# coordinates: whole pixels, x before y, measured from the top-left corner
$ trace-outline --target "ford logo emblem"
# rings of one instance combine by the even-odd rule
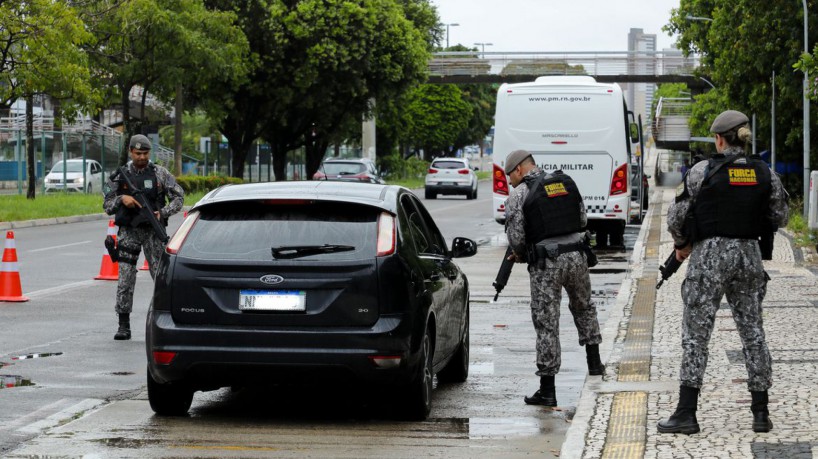
[[[278,275],[266,275],[259,278],[262,283],[273,285],[282,283],[284,280],[284,278]]]

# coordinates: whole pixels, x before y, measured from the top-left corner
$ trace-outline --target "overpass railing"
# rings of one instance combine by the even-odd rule
[[[596,76],[636,75],[646,76],[663,75],[689,75],[701,64],[698,56],[685,57],[678,51],[639,51],[558,52],[468,52],[442,52],[434,53],[429,65],[430,76],[443,77],[447,76],[524,75],[534,76],[549,75],[565,75],[578,74]]]

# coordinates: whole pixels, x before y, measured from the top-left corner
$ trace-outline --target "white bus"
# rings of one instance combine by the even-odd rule
[[[610,245],[621,245],[631,203],[630,169],[632,144],[638,144],[638,129],[631,130],[627,107],[620,87],[616,84],[603,84],[588,76],[548,76],[537,78],[535,82],[503,85],[499,88],[496,107],[493,152],[493,214],[497,222],[505,223],[505,202],[511,189],[504,173],[505,158],[510,152],[520,149],[530,151],[537,165],[548,171],[561,170],[572,177],[583,196],[588,217],[588,229],[596,233],[597,245],[605,246],[610,235]]]

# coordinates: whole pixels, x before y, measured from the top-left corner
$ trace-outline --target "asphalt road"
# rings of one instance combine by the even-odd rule
[[[471,283],[471,373],[467,383],[437,386],[431,418],[421,423],[399,422],[388,410],[347,388],[337,388],[329,380],[321,390],[288,387],[262,392],[223,390],[196,394],[189,418],[163,418],[152,415],[145,392],[146,364],[143,327],[135,326],[132,341],[112,341],[117,321],[112,307],[117,282],[92,280],[99,271],[107,220],[17,229],[15,233],[23,291],[32,300],[26,303],[0,303],[0,373],[18,386],[0,390],[0,454],[4,457],[60,456],[79,457],[425,457],[556,457],[585,379],[584,353],[576,342],[576,332],[564,301],[561,325],[563,368],[557,379],[560,407],[554,410],[524,405],[522,397],[535,390],[533,334],[528,307],[528,275],[519,264],[499,302],[491,302],[494,292],[491,286],[504,249],[503,229],[491,218],[489,182],[482,182],[477,201],[453,196],[424,201],[447,240],[463,235],[482,242],[476,257],[457,260]],[[627,269],[629,252],[600,253],[601,264],[593,270],[592,280],[600,321],[604,322]],[[152,281],[145,270],[139,273],[134,303],[134,322],[138,324],[147,311]],[[640,228],[628,226],[625,244],[631,248]],[[173,217],[171,231],[182,218]]]

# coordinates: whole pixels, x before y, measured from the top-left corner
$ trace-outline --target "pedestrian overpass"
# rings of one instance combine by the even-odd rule
[[[635,51],[557,52],[435,52],[429,64],[429,83],[437,84],[452,83],[510,83],[531,81],[538,76],[551,75],[590,75],[600,82],[617,83],[686,83],[693,93],[700,93],[713,87],[707,80],[694,74],[700,63],[699,56],[684,57],[679,50],[658,52]]]

